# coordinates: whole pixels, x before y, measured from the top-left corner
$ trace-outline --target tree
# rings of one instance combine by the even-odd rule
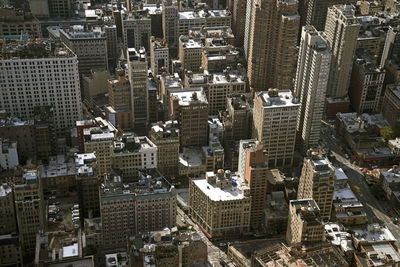
[[[394,130],[390,127],[388,126],[384,126],[386,127],[381,128],[380,133],[381,137],[382,137],[387,140],[393,139],[395,138],[395,134]]]

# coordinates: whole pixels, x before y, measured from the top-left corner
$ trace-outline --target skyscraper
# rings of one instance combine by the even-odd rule
[[[239,47],[244,45],[243,44],[244,40],[245,28],[246,20],[245,22],[246,16],[243,15],[246,14],[247,2],[246,0],[233,0],[232,24],[232,30],[234,34],[235,38],[235,45]]]
[[[135,48],[127,48],[128,60],[128,73],[129,81],[131,85],[131,102],[133,117],[133,124],[134,132],[140,135],[144,135],[147,133],[148,115],[148,80],[147,59],[146,52],[143,48],[137,51]]]
[[[271,89],[267,92],[260,92],[256,93],[254,101],[253,122],[253,138],[257,138],[262,144],[268,156],[268,165],[270,168],[287,166],[291,166],[293,160],[298,114],[299,108],[300,106],[289,90],[283,90]]]
[[[326,157],[318,152],[310,152],[310,156],[305,158],[299,183],[297,199],[313,198],[319,206],[321,216],[326,220],[330,219],[332,208],[335,179],[335,172],[333,167]]]
[[[178,42],[178,29],[179,31],[178,24],[178,17],[179,19],[178,10],[178,6],[173,4],[172,0],[168,0],[166,1],[162,1],[162,26],[164,39],[167,41],[169,49],[170,49],[170,54],[174,56],[177,52]]]
[[[246,152],[246,160],[244,180],[248,185],[250,189],[250,195],[252,198],[251,203],[251,207],[250,224],[253,229],[261,229],[264,225],[265,217],[264,213],[266,205],[267,183],[267,176],[268,172],[267,161],[267,157],[264,153],[261,143],[257,140],[256,146]]]
[[[300,150],[307,151],[308,148],[317,146],[320,134],[321,121],[324,111],[325,98],[329,76],[329,72],[331,57],[331,53],[329,48],[323,35],[312,26],[304,26],[302,30],[300,48],[295,82],[294,93],[300,104],[301,103],[297,128],[297,140]]]
[[[286,89],[290,89],[295,71],[295,59],[297,40],[300,18],[297,12],[298,6],[298,0],[273,1],[257,0],[252,4],[255,6],[250,6],[252,14],[250,18],[251,20],[250,33],[250,39],[247,44],[248,48],[248,75],[250,87],[257,91],[266,90],[270,88]]]
[[[336,5],[328,8],[328,16],[326,21],[325,30],[326,39],[332,51],[332,61],[330,71],[327,93],[327,96],[332,97],[346,97],[348,93],[348,89],[353,61],[353,57],[355,50],[360,26],[355,15],[355,8],[351,5]]]

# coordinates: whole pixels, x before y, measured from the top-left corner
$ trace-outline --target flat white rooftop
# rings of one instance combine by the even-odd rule
[[[237,187],[233,186],[230,186],[226,188],[222,189],[218,187],[215,185],[209,184],[206,179],[202,179],[198,180],[194,180],[195,185],[201,190],[213,201],[228,201],[244,199],[245,198],[241,189]]]
[[[279,90],[276,95],[271,94],[267,91],[257,93],[257,95],[262,98],[261,99],[263,102],[263,107],[266,108],[274,108],[291,107],[300,106],[294,98],[290,90]]]

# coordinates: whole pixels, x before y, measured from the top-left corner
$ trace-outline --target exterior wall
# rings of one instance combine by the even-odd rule
[[[113,139],[112,138],[108,139],[95,141],[89,141],[84,143],[84,149],[85,153],[89,153],[96,152],[97,167],[97,171],[99,175],[102,175],[110,170],[112,165],[111,164],[111,159],[112,149]]]
[[[134,48],[138,50],[142,47],[145,47],[146,50],[149,51],[149,45],[151,34],[151,18],[142,18],[134,19],[129,17],[129,18],[123,20],[122,23],[124,40],[124,44],[125,48]]]
[[[17,231],[17,226],[15,218],[14,202],[14,198],[13,193],[11,188],[8,184],[4,184],[0,186],[0,189],[5,193],[0,196],[0,204],[2,208],[0,210],[0,217],[2,221],[0,227],[0,236],[3,235],[11,233],[16,233]]]
[[[180,143],[181,147],[190,146],[202,146],[207,144],[208,116],[208,104],[192,104],[188,106],[179,106],[179,117],[178,121],[180,125]]]
[[[0,266],[9,266],[22,267],[24,266],[23,262],[23,258],[20,244],[19,243],[18,236],[13,234],[11,235],[6,235],[0,236],[1,237],[0,246]]]

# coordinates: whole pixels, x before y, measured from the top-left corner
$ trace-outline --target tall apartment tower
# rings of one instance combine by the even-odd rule
[[[305,158],[299,183],[297,195],[297,199],[311,198],[315,200],[319,207],[321,215],[325,220],[329,220],[331,215],[333,200],[335,177],[335,172],[333,167],[326,157],[317,152],[311,152],[310,150],[311,155]]]
[[[300,48],[297,67],[296,77],[295,81],[294,94],[301,104],[297,128],[297,140],[300,150],[306,152],[311,147],[317,147],[320,135],[321,121],[324,111],[325,98],[329,76],[329,72],[331,57],[331,53],[326,41],[321,32],[316,31],[315,26],[304,26],[302,30]]]
[[[137,50],[134,48],[127,48],[128,62],[128,75],[131,86],[131,102],[133,118],[133,126],[134,132],[140,135],[146,135],[147,131],[148,117],[148,109],[149,111],[148,102],[148,69],[146,52],[144,48]]]
[[[118,48],[117,33],[117,29],[116,25],[104,25],[104,30],[107,42],[107,48],[108,68],[110,70],[114,70],[116,66],[118,57]]]
[[[233,0],[232,22],[232,30],[235,37],[235,46],[242,47],[244,42],[245,29],[246,21],[245,22],[246,16],[243,15],[246,14],[247,2],[246,0]]]
[[[328,84],[327,95],[329,97],[346,97],[348,93],[348,88],[352,69],[353,57],[355,50],[360,26],[355,15],[355,8],[351,5],[334,5],[328,9],[328,14],[325,27],[325,31],[326,39],[332,51],[332,59]]]
[[[293,161],[298,114],[300,106],[297,101],[293,96],[290,90],[285,90],[271,89],[267,92],[257,92],[254,99],[253,124],[253,129],[252,133],[254,138],[261,142],[268,156],[268,164],[269,168],[273,168],[287,166],[291,166]]]
[[[178,37],[179,37],[178,33],[179,29],[178,24],[179,13],[178,6],[171,1],[173,0],[162,1],[162,20],[163,38],[167,41],[171,56],[176,56],[177,52],[178,44]]]
[[[248,51],[248,74],[249,84],[252,89],[256,91],[266,90],[270,88],[286,89],[290,89],[292,85],[293,74],[295,73],[295,60],[297,40],[300,18],[297,12],[298,8],[298,0],[273,1],[257,0],[253,3],[252,12],[250,37]]]
[[[244,180],[250,188],[250,195],[252,198],[251,203],[251,207],[250,224],[253,229],[262,229],[264,226],[265,217],[264,213],[266,206],[267,182],[268,167],[267,166],[267,157],[264,153],[261,143],[257,140],[255,148],[249,149],[246,153],[246,159]]]
[[[17,223],[19,231],[19,239],[24,256],[34,255],[36,243],[36,234],[41,230],[45,230],[46,221],[45,220],[45,209],[42,186],[39,171],[34,169],[28,169],[30,170],[25,170],[20,180],[15,183],[14,190],[15,211],[16,213]]]
[[[301,199],[297,200],[291,200],[289,204],[289,210],[287,227],[286,236],[286,240],[289,246],[298,246],[303,244],[318,243],[325,241],[325,226],[323,221],[321,217],[320,210],[316,202],[312,199]]]

